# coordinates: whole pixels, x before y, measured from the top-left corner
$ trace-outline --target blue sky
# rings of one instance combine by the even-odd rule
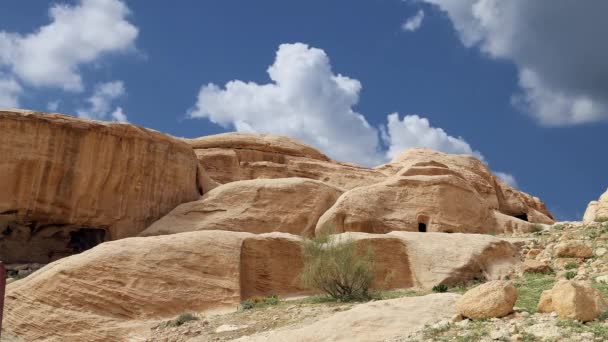
[[[519,188],[541,198],[559,219],[580,219],[589,200],[595,199],[608,187],[608,166],[603,139],[607,128],[608,49],[600,38],[608,27],[600,15],[608,10],[602,1],[579,3],[564,0],[522,1],[465,0],[457,2],[434,0],[231,1],[181,1],[177,2],[98,0],[40,2],[7,0],[0,3],[0,106],[13,106],[106,120],[122,120],[179,136],[195,137],[238,129],[291,135],[316,146],[334,158],[371,165],[383,162],[400,150],[420,144],[449,152],[462,152],[482,156],[492,170],[513,175]]]

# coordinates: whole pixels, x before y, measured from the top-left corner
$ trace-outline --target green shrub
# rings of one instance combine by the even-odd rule
[[[560,224],[557,224],[553,226],[553,229],[559,231],[565,230],[564,229],[564,225]]]
[[[304,266],[300,278],[304,286],[322,291],[333,298],[343,301],[360,300],[366,300],[370,299],[369,289],[374,278],[374,257],[372,249],[368,246],[362,254],[357,247],[356,241],[351,238],[339,239],[335,236],[327,234],[310,239],[305,239],[302,244]]]
[[[247,310],[255,308],[262,307],[270,306],[279,304],[280,300],[277,295],[273,295],[268,297],[261,297],[255,296],[248,299],[242,302],[241,306],[243,310]]]
[[[518,297],[515,305],[530,313],[536,312],[539,300],[542,293],[544,291],[552,288],[555,282],[555,278],[553,275],[533,273],[535,274],[526,274],[521,278],[516,280],[514,284],[518,291]]]
[[[577,274],[577,273],[573,271],[569,271],[565,273],[565,278],[569,280],[574,278]]]
[[[578,267],[577,263],[573,262],[570,262],[566,264],[565,263],[564,267],[566,270],[570,270],[578,268]]]
[[[435,292],[439,293],[443,293],[448,291],[448,286],[444,284],[439,284],[434,286],[433,285],[432,291]]]
[[[539,224],[533,224],[530,228],[530,232],[532,233],[536,233],[541,231],[543,230],[543,226]]]
[[[597,217],[595,220],[595,222],[601,223],[608,222],[608,217],[604,216],[600,217]]]
[[[178,317],[168,322],[167,321],[167,325],[172,326],[180,326],[188,322],[193,321],[199,320],[199,318],[193,314],[189,313],[183,313],[178,316]]]

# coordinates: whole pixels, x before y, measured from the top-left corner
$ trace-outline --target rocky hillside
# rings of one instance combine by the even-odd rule
[[[26,111],[0,111],[0,150],[4,158],[0,166],[0,215],[0,259],[9,264],[10,284],[7,289],[3,337],[19,341],[64,341],[199,340],[240,338],[285,341],[294,336],[310,336],[302,340],[380,340],[415,335],[427,325],[459,314],[468,319],[472,317],[457,310],[460,294],[438,294],[363,304],[283,304],[285,299],[319,294],[301,284],[303,239],[328,234],[373,250],[375,271],[372,286],[379,299],[395,289],[396,297],[427,294],[434,288],[462,289],[478,282],[521,279],[518,272],[559,272],[559,258],[575,258],[580,268],[576,280],[602,273],[599,225],[594,242],[566,239],[558,245],[554,232],[576,232],[586,230],[577,226],[555,226],[553,217],[540,199],[512,188],[501,181],[478,158],[462,155],[451,155],[427,149],[408,149],[386,164],[371,168],[337,162],[311,147],[287,137],[233,133],[184,140],[126,123],[106,123]],[[263,325],[240,311],[202,320],[197,318],[233,311],[261,298],[274,298],[277,319],[262,314]],[[557,300],[545,299],[547,310],[559,312]],[[383,330],[373,334],[369,324],[380,324]],[[411,319],[398,315],[405,310],[412,313]],[[179,324],[167,323],[180,316]],[[268,331],[285,326],[285,331]]]

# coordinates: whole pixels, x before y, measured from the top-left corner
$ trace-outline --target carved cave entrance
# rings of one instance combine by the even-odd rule
[[[418,232],[427,232],[428,225],[430,220],[428,215],[419,215],[418,218]]]
[[[514,217],[524,221],[528,222],[528,217],[527,213],[521,213],[523,214],[513,215]]]

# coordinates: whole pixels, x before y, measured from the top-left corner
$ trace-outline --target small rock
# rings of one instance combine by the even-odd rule
[[[608,252],[608,249],[601,247],[599,248],[597,248],[594,252],[596,256],[600,257],[604,255]]]
[[[547,264],[547,263],[535,260],[528,259],[523,263],[522,268],[522,272],[525,273],[551,273],[552,271],[551,267]]]
[[[452,324],[453,323],[457,323],[462,321],[463,319],[463,317],[459,314],[454,315],[451,319]]]
[[[501,330],[495,330],[490,333],[490,338],[494,340],[499,340],[503,339],[507,336],[506,332],[505,332]]]
[[[217,333],[227,332],[232,331],[240,330],[249,327],[247,326],[239,326],[227,324],[225,324],[220,326],[214,331]]]
[[[457,326],[461,327],[465,327],[469,325],[470,321],[469,319],[465,319],[461,321],[456,323]]]
[[[511,336],[509,341],[515,342],[519,342],[524,340],[524,339],[523,335],[519,334],[515,334]]]
[[[601,283],[608,284],[608,275],[601,275],[603,276],[599,276],[595,278],[596,282]]]

